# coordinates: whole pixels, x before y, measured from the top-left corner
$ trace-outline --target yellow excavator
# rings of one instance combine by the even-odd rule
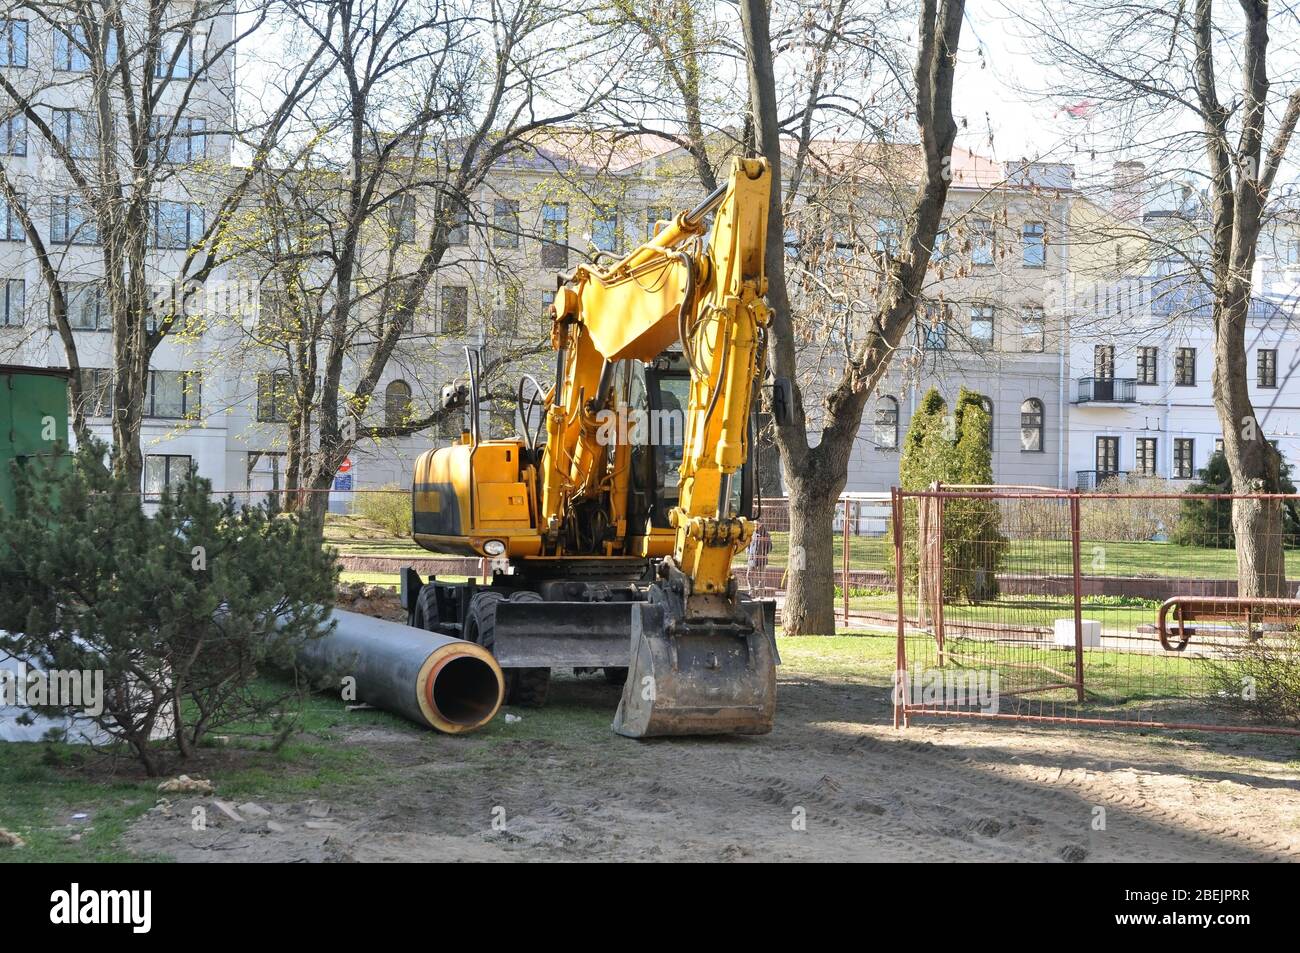
[[[469,382],[443,389],[446,407],[468,406],[469,425],[455,444],[421,454],[413,473],[413,539],[433,552],[491,559],[491,583],[425,580],[410,566],[402,572],[402,597],[411,625],[481,643],[493,653],[506,675],[508,703],[543,705],[553,668],[598,671],[624,686],[613,729],[629,737],[769,732],[775,713],[774,604],[742,594],[731,566],[752,536],[754,412],[764,366],[767,310],[764,259],[771,178],[765,159],[736,158],[723,185],[693,209],[657,225],[655,236],[612,265],[583,264],[561,279],[551,312],[556,381],[548,392],[530,377],[519,383],[521,437],[489,440],[480,434],[477,354],[466,348]],[[787,389],[773,386],[773,413],[783,418]]]

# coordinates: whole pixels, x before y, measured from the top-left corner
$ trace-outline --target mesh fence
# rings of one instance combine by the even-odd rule
[[[891,495],[863,493],[843,495],[836,504],[832,538],[836,604],[843,625],[886,624],[892,627],[897,614],[892,596],[895,584],[891,530]],[[793,574],[805,571],[805,559],[790,544],[790,507],[788,498],[763,498],[757,514],[758,527],[749,547],[737,554],[734,567],[742,586],[758,598],[776,598],[779,613]]]
[[[1300,602],[1285,570],[1300,571],[1294,515],[1299,501],[1291,497],[1086,494],[970,488],[895,495],[895,522],[902,540],[899,570],[905,605],[898,629],[901,676],[896,698],[899,718],[935,714],[1300,733]]]

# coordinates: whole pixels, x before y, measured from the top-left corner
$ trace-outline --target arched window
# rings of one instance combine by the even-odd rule
[[[385,425],[391,427],[400,426],[409,421],[410,417],[412,392],[410,387],[405,381],[395,380],[388,384],[385,391]]]
[[[1042,401],[1036,398],[1029,398],[1022,402],[1021,409],[1021,436],[1022,452],[1038,452],[1043,450],[1044,406]]]
[[[994,440],[995,431],[994,424],[994,407],[991,398],[984,396],[980,396],[980,405],[987,415],[988,422],[987,427],[987,438],[991,450],[996,452],[996,448]]]
[[[875,444],[878,449],[887,450],[894,450],[898,448],[899,408],[899,403],[893,396],[879,396],[876,403],[876,412],[874,430]]]

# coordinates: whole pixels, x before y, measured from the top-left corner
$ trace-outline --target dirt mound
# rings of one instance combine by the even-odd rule
[[[339,586],[336,593],[336,604],[338,608],[390,621],[405,623],[407,619],[406,611],[402,608],[398,593],[393,589],[383,586],[352,583]]]

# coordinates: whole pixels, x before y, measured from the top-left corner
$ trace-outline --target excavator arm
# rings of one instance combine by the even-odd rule
[[[680,346],[690,369],[689,397],[682,426],[683,445],[679,502],[669,515],[675,532],[671,561],[700,594],[724,594],[733,588],[731,564],[738,549],[747,545],[753,529],[743,516],[730,512],[731,481],[748,457],[748,421],[762,360],[760,337],[768,321],[764,259],[770,179],[765,159],[734,159],[727,182],[692,211],[681,213],[647,242],[610,267],[579,266],[555,298],[552,338],[557,352],[557,386],[546,417],[547,439],[541,467],[541,514],[557,547],[563,522],[575,516],[582,501],[604,498],[609,500],[610,556],[625,535],[626,493],[609,491],[623,485],[627,463],[608,423],[613,407],[613,372],[617,361],[652,361],[668,347]],[[714,215],[709,243],[705,246],[706,216]]]

